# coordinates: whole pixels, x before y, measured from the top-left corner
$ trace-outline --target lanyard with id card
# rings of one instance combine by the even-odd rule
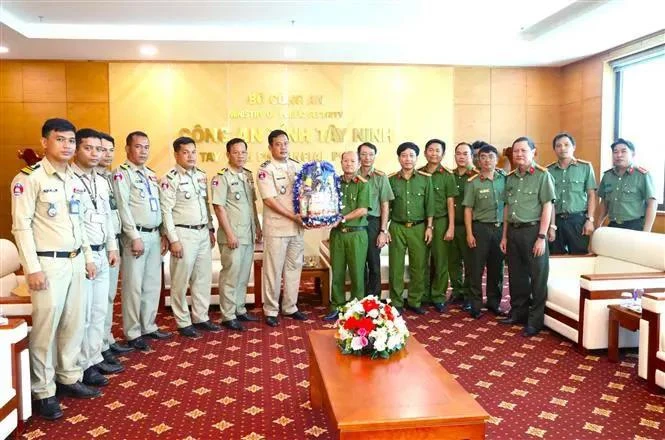
[[[152,212],[158,212],[159,210],[159,205],[157,200],[152,194],[149,179],[143,175],[143,173],[139,171],[136,172],[138,173],[141,178],[147,191],[148,191],[149,197],[150,208]]]

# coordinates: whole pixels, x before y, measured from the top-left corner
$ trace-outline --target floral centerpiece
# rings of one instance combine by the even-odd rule
[[[406,345],[406,341],[410,334],[403,318],[395,307],[381,302],[378,297],[370,295],[360,300],[354,299],[341,308],[337,324],[336,341],[343,354],[368,355],[373,359],[380,358],[387,358],[392,354],[400,350]]]
[[[340,218],[341,207],[340,186],[340,179],[331,163],[326,161],[312,161],[304,164],[296,177],[294,184],[293,196],[294,210],[296,214],[300,214],[304,224],[309,227],[317,228],[332,225]]]

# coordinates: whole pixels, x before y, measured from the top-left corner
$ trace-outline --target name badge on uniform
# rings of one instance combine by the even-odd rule
[[[69,213],[72,214],[79,214],[80,212],[80,202],[81,201],[72,199],[69,203]]]
[[[488,189],[483,189],[479,190],[479,193],[488,193],[491,191]]]
[[[55,217],[57,214],[57,210],[55,204],[51,203],[49,203],[49,206],[47,210],[47,215],[50,217]]]
[[[240,193],[235,193],[235,198],[236,200],[240,200],[241,198],[241,197]]]
[[[158,203],[156,198],[152,197],[149,200],[151,212],[157,212],[158,210]]]
[[[286,190],[285,186],[281,186],[280,190],[280,194],[285,194],[286,192]]]

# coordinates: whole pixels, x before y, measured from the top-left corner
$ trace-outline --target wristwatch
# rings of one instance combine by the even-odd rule
[[[342,217],[341,222],[343,224],[347,223],[346,222],[346,218],[344,217]]]
[[[387,233],[387,230],[386,229],[380,229],[380,233],[385,233],[383,234]]]
[[[587,215],[585,216],[587,220],[592,222],[593,224],[594,220],[594,217],[592,217]]]
[[[544,234],[539,233],[537,236],[537,238],[542,239],[546,239],[546,235]]]
[[[434,230],[433,229],[435,228],[431,225],[429,225],[425,228],[430,229]]]

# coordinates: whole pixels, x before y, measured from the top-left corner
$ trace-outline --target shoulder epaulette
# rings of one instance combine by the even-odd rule
[[[33,171],[37,169],[41,166],[39,163],[38,163],[31,166],[27,166],[21,169],[21,172],[27,175],[33,174],[32,173]]]
[[[366,179],[360,175],[356,175],[357,180],[361,181],[359,182],[367,183],[367,179]]]
[[[294,162],[298,164],[300,164],[300,162],[290,157],[289,156],[289,160]]]
[[[375,169],[374,168],[373,173],[380,176],[384,176],[386,174],[382,171],[377,169]]]
[[[548,169],[538,164],[535,164],[535,168],[541,170],[539,171],[548,172]]]
[[[500,168],[496,168],[495,171],[501,175],[505,177],[507,173],[506,172],[504,169]]]
[[[390,178],[398,174],[399,172],[400,171],[395,171],[397,172],[394,172],[388,175],[389,179]]]
[[[128,165],[124,163],[120,165],[120,169],[121,168],[125,170],[129,170],[130,169],[129,165]]]
[[[145,167],[146,169],[153,173],[155,173],[155,171],[150,168],[146,166]]]
[[[170,180],[174,180],[176,176],[177,172],[174,168],[167,173],[166,178]]]
[[[580,159],[576,159],[576,161],[580,163],[585,164],[591,165],[591,162],[589,161],[584,160]]]
[[[549,163],[551,164],[546,165],[546,168],[549,168],[557,164],[559,162],[555,161],[553,162]]]
[[[175,175],[177,174],[177,170],[175,168],[171,169],[168,173],[170,175]]]
[[[246,172],[251,174],[253,172],[247,168],[243,167],[243,170],[246,171]]]
[[[421,171],[425,169],[426,168],[426,164],[425,166],[423,166],[419,168],[417,168],[417,171]]]
[[[637,166],[636,169],[643,174],[647,174],[648,172],[648,170],[647,169],[640,166]]]
[[[606,170],[602,173],[607,173],[612,171],[614,169],[612,168]]]
[[[509,176],[511,175],[514,174],[517,169],[518,168],[516,168],[512,170],[506,175]]]
[[[197,167],[196,168],[197,171],[205,174],[206,172],[203,170]]]
[[[468,178],[467,182],[470,182],[478,177],[481,174],[474,174],[474,175]]]
[[[430,177],[433,175],[424,171],[418,170],[418,173],[425,176]]]
[[[270,160],[268,160],[264,162],[260,165],[261,168],[265,168],[270,162]]]
[[[222,175],[224,175],[228,168],[222,168],[217,174],[221,176]]]

